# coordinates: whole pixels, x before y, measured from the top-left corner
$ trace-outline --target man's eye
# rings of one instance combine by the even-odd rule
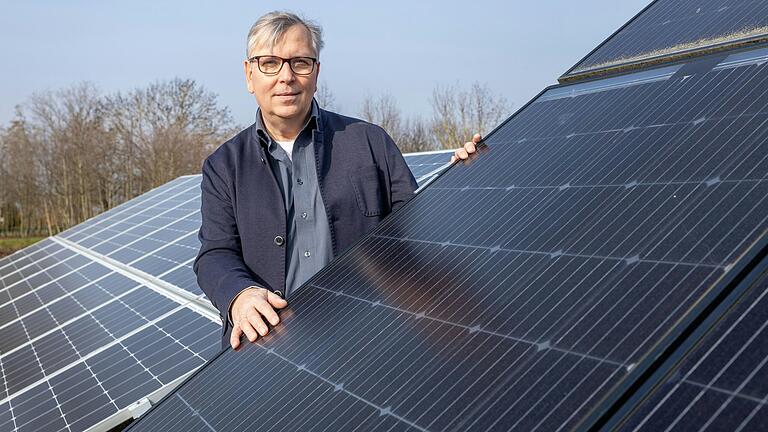
[[[279,62],[275,60],[270,60],[265,60],[261,62],[262,67],[270,69],[275,68],[278,66]]]
[[[310,66],[310,62],[306,60],[302,59],[299,59],[294,61],[294,67],[303,68],[307,68]]]

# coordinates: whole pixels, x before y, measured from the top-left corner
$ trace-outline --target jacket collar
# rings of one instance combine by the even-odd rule
[[[261,145],[268,149],[273,140],[266,130],[261,114],[261,109],[259,108],[256,114],[256,118],[253,127],[254,132],[258,138]],[[300,131],[304,131],[307,127],[311,127],[313,132],[318,130],[322,130],[322,119],[321,110],[313,97],[311,108],[311,113],[309,118]]]

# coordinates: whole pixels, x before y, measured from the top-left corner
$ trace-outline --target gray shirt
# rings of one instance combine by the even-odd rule
[[[286,152],[267,132],[259,110],[256,121],[257,132],[268,144],[269,163],[283,196],[287,222],[286,257],[286,298],[317,272],[330,262],[333,257],[331,234],[326,211],[320,191],[316,165],[315,146],[323,144],[313,142],[314,132],[317,128],[318,107],[313,100],[310,118],[294,142],[291,161]]]

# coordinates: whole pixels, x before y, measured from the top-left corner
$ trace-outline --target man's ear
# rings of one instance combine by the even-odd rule
[[[252,71],[251,62],[250,63],[247,59],[245,60],[244,61],[244,70],[247,88],[249,93],[253,94],[255,90],[254,91],[253,85],[251,79],[252,75]]]

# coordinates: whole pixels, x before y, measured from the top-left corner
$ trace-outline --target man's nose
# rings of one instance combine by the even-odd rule
[[[289,62],[284,62],[281,69],[278,74],[278,77],[281,82],[290,82],[295,79],[295,75],[292,70],[290,66]]]

